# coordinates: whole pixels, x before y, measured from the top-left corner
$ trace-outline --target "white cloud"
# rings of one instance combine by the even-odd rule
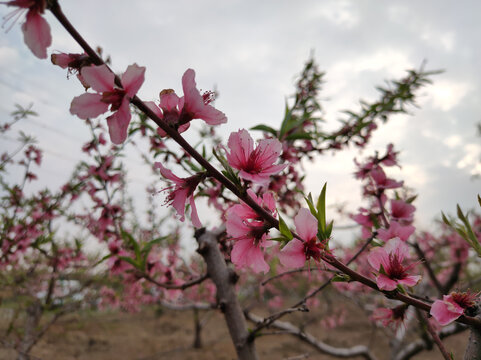
[[[7,67],[14,64],[18,59],[18,51],[14,48],[5,46],[1,46],[3,47],[0,47],[0,67]]]
[[[433,107],[438,108],[443,111],[449,111],[461,102],[465,95],[470,91],[472,87],[470,83],[464,82],[458,82],[451,80],[440,80],[434,82],[434,84],[429,86],[426,90],[429,100]]]
[[[336,0],[338,1],[324,2],[320,3],[320,6],[316,8],[309,11],[311,17],[317,17],[319,16],[338,26],[344,27],[349,29],[355,26],[359,23],[359,16],[353,11],[352,7],[352,3],[349,1]]]
[[[461,160],[458,161],[456,165],[458,169],[467,169],[471,175],[481,174],[481,145],[472,143],[464,145],[463,149],[464,151],[464,155]]]
[[[448,137],[442,142],[445,144],[445,145],[452,149],[460,145],[461,144],[463,139],[458,135],[452,135]]]

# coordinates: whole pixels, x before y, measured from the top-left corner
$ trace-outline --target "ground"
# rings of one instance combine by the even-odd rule
[[[203,349],[193,349],[194,324],[192,312],[166,310],[160,313],[154,309],[145,309],[139,313],[132,314],[115,311],[99,313],[85,312],[65,316],[58,321],[32,350],[33,360],[105,360],[109,359],[152,360],[177,359],[182,360],[204,360],[211,359],[228,360],[235,359],[235,353],[222,314],[218,312],[210,312],[202,332]],[[365,316],[354,316],[343,325],[334,329],[325,330],[318,324],[310,324],[307,330],[320,339],[333,346],[344,346],[360,344],[370,345],[379,360],[389,359],[387,339],[382,330],[371,328]],[[290,335],[271,335],[258,338],[256,344],[260,360],[277,360],[309,354],[308,359],[314,360],[335,359],[322,354]],[[465,332],[449,338],[445,343],[449,351],[453,351],[456,359],[461,359],[469,334]],[[424,352],[413,359],[433,360],[443,358],[435,347],[432,351]],[[0,349],[0,359],[15,359],[15,352]]]

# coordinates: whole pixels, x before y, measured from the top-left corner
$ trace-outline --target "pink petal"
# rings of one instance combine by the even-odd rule
[[[241,238],[246,236],[250,230],[249,227],[248,228],[240,217],[233,213],[229,213],[227,217],[226,226],[226,230],[228,235],[234,238]]]
[[[195,118],[201,119],[205,121],[207,124],[212,125],[218,125],[227,122],[227,118],[225,114],[219,110],[210,105],[204,105],[203,108],[199,109],[195,114]]]
[[[231,261],[237,266],[241,268],[244,267],[250,267],[253,271],[257,273],[262,272],[267,272],[269,268],[268,264],[264,261],[264,256],[260,247],[256,247],[252,239],[243,239],[235,242],[231,254]]]
[[[202,225],[198,216],[198,214],[193,196],[190,197],[191,213],[191,219],[194,226],[194,227],[198,228],[202,227]]]
[[[184,221],[185,219],[185,205],[187,200],[188,190],[187,188],[180,188],[175,190],[174,191],[174,197],[172,202],[172,206],[175,210],[176,208],[177,213],[180,217],[180,221]]]
[[[123,87],[126,92],[128,97],[133,98],[136,94],[140,88],[144,81],[144,77],[146,68],[144,67],[140,67],[134,63],[133,65],[129,65],[125,72],[122,76],[121,81]]]
[[[260,154],[259,161],[262,163],[271,164],[275,162],[279,157],[281,153],[282,149],[282,144],[276,139],[263,139],[259,141],[257,150]]]
[[[464,312],[462,308],[458,309],[454,309],[446,304],[445,301],[440,300],[436,300],[431,307],[430,313],[437,321],[441,325],[446,325],[452,322],[461,316]],[[446,296],[443,297],[446,298]]]
[[[166,92],[162,93],[158,96],[160,97],[160,102],[159,106],[163,109],[170,111],[176,109],[179,104],[180,99],[179,99],[178,95],[173,92]]]
[[[409,254],[409,248],[407,244],[399,239],[395,238],[391,240],[387,242],[387,243],[384,247],[385,251],[389,254],[397,254],[399,258],[399,261],[402,262]]]
[[[172,171],[166,168],[159,162],[155,162],[153,167],[159,169],[163,177],[168,179],[180,186],[183,184],[184,184],[184,180],[172,173]]]
[[[305,208],[301,208],[298,213],[294,219],[295,226],[298,233],[303,240],[308,241],[317,236],[318,228],[318,224],[317,220],[310,212],[310,211]]]
[[[240,169],[247,161],[254,148],[254,142],[251,136],[245,129],[242,129],[237,132],[233,132],[229,135],[228,146],[231,151],[227,155],[227,159],[230,165],[238,169]]]
[[[421,280],[421,276],[419,275],[409,275],[411,276],[406,276],[405,278],[398,281],[398,283],[403,284],[410,287],[414,286]]]
[[[77,115],[79,118],[83,119],[94,118],[104,113],[108,110],[109,105],[101,101],[102,97],[100,94],[85,93],[75,98],[72,101],[70,109],[71,114]]]
[[[385,249],[384,248],[376,247],[370,251],[367,258],[370,265],[374,270],[379,271],[381,267],[381,265],[386,269],[389,265],[389,257]]]
[[[202,97],[200,93],[196,87],[195,76],[195,71],[192,69],[187,69],[184,74],[182,78],[182,84],[184,95],[184,106],[189,107],[188,110],[191,111],[196,112],[200,110],[204,107],[204,102]]]
[[[94,66],[84,67],[81,70],[81,74],[83,78],[90,86],[94,90],[100,93],[108,91],[112,91],[114,88],[114,81],[115,75],[110,71],[106,65],[102,65],[98,66]]]
[[[379,288],[379,289],[389,291],[396,289],[398,283],[394,280],[390,279],[390,278],[383,274],[379,274],[376,279],[376,282]]]
[[[42,59],[47,58],[47,48],[52,44],[52,39],[49,25],[46,20],[35,11],[30,10],[27,14],[25,23],[22,25],[22,29],[24,36],[24,41],[25,43],[33,53],[37,57]]]
[[[109,132],[111,141],[115,144],[120,144],[124,142],[127,137],[127,132],[131,117],[129,102],[126,98],[124,98],[120,107],[116,112],[107,118],[107,123],[109,128]]]
[[[151,101],[144,101],[145,105],[160,118],[161,118],[162,120],[163,116],[161,109],[157,106],[155,102]]]
[[[306,257],[304,253],[304,247],[302,242],[297,239],[293,239],[283,248],[279,254],[279,259],[282,264],[286,267],[291,268],[298,268],[304,266],[306,261]]]

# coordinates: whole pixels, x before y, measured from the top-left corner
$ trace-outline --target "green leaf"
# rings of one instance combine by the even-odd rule
[[[266,132],[271,134],[277,137],[277,130],[269,126],[262,124],[255,126],[249,129],[252,130],[257,130]]]
[[[331,282],[350,282],[351,280],[350,276],[346,274],[336,274],[331,280]]]
[[[288,240],[292,240],[293,238],[293,236],[290,230],[283,219],[279,213],[279,230],[283,236],[284,235]]]
[[[325,205],[326,191],[327,183],[325,183],[318,198],[317,207],[317,217],[321,231],[324,235],[326,232],[326,218]]]
[[[129,257],[121,256],[119,256],[119,260],[120,259],[130,264],[136,268],[142,271],[144,270],[140,264],[138,263],[133,259]]]
[[[478,193],[477,197],[479,205],[481,206],[481,198],[479,194]]]
[[[140,260],[141,258],[141,253],[139,245],[136,240],[135,240],[131,234],[123,230],[121,230],[121,235],[123,239],[123,240],[127,242],[127,244],[131,245],[133,249],[137,260]]]
[[[445,215],[444,212],[441,212],[442,218],[442,220],[446,225],[451,226],[452,226],[451,223]]]
[[[294,140],[303,139],[312,140],[313,138],[313,137],[310,133],[304,132],[300,132],[302,133],[295,133],[290,135],[286,137],[286,140]]]
[[[317,218],[317,214],[316,207],[315,209],[313,202],[312,195],[310,192],[307,197],[304,197],[312,215]]]

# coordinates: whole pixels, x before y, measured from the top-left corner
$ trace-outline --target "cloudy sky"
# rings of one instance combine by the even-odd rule
[[[409,68],[419,68],[425,59],[429,70],[444,69],[444,73],[433,77],[434,84],[419,91],[419,108],[411,108],[411,116],[398,116],[377,132],[365,155],[370,155],[374,149],[383,150],[390,141],[401,151],[402,170],[394,173],[419,193],[417,219],[419,226],[428,228],[432,219],[440,214],[440,210],[453,213],[457,202],[466,208],[475,208],[476,194],[481,192],[481,180],[471,180],[472,175],[481,173],[481,138],[476,135],[476,124],[481,121],[481,48],[479,43],[481,2],[464,0],[462,7],[455,1],[413,1],[282,0],[170,1],[66,0],[60,2],[66,15],[92,45],[99,45],[113,58],[112,67],[119,72],[134,62],[147,67],[146,80],[139,94],[145,100],[155,100],[162,89],[171,87],[181,93],[180,78],[187,68],[196,69],[198,86],[203,89],[217,88],[220,94],[215,106],[227,114],[229,122],[221,127],[220,133],[227,137],[229,132],[263,123],[277,126],[282,118],[285,98],[294,92],[293,80],[311,53],[327,76],[322,96],[325,116],[332,125],[342,117],[341,109],[359,110],[358,99],[376,100],[375,85],[382,85],[385,79],[399,79]],[[33,56],[23,42],[20,26],[16,24],[10,31],[0,36],[0,111],[2,121],[7,120],[15,102],[27,106],[30,102],[41,116],[16,127],[34,135],[46,152],[41,184],[54,187],[63,183],[81,155],[78,148],[87,138],[87,130],[82,121],[68,114],[71,98],[82,93],[82,86],[73,78],[67,80],[65,71]],[[331,205],[347,202],[351,211],[359,207],[360,187],[352,176],[355,151],[334,156],[324,155],[308,166],[310,171],[306,181],[309,190],[318,193],[324,182],[328,181],[328,200]],[[51,15],[46,14],[53,36],[51,51],[80,52],[79,48]],[[140,164],[130,160],[132,189],[139,192],[146,186],[149,171]],[[1,138],[0,151],[15,146],[11,139]],[[12,10],[2,5],[0,15],[7,15]]]

